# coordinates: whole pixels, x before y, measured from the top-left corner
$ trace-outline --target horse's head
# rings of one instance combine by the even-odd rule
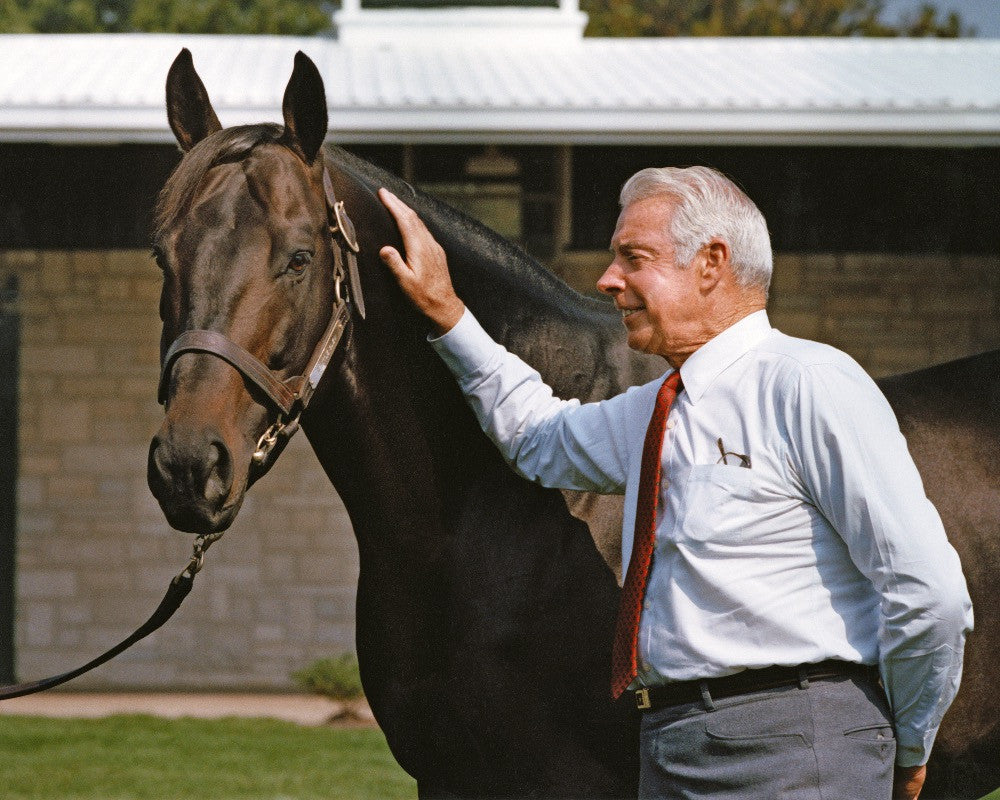
[[[330,237],[335,203],[321,148],[328,124],[322,79],[313,63],[299,52],[283,101],[284,126],[260,125],[222,129],[187,49],[173,63],[167,79],[168,119],[185,155],[161,194],[153,252],[163,272],[160,400],[166,407],[165,421],[149,447],[148,482],[172,527],[200,533],[224,530],[232,522],[250,485],[266,471],[286,439],[276,434],[282,425],[293,427],[323,368],[323,342],[331,351],[348,320],[342,285],[349,233],[338,242]]]

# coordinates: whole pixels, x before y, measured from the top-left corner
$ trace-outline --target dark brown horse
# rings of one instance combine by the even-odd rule
[[[248,376],[254,362],[295,389],[335,308],[349,298],[350,322],[300,423],[350,514],[361,552],[356,637],[366,694],[396,758],[417,780],[421,797],[635,797],[637,773],[636,713],[608,698],[609,655],[618,595],[615,546],[596,534],[601,517],[614,533],[621,509],[540,487],[515,477],[480,431],[453,381],[426,343],[426,327],[376,256],[381,244],[399,244],[396,227],[374,194],[385,185],[413,205],[446,250],[457,289],[490,333],[537,368],[560,395],[587,400],[609,396],[652,374],[624,345],[619,314],[574,293],[523,254],[489,231],[345,152],[321,148],[328,121],[322,83],[313,63],[300,54],[284,97],[284,124],[222,129],[186,50],[171,67],[167,89],[169,122],[186,154],[162,193],[154,248],[163,271],[163,353],[184,331],[213,331],[216,345],[183,350],[166,364],[163,387],[167,416],[150,449],[149,483],[172,526],[194,532],[222,530],[231,523],[249,486],[273,464],[284,439],[258,462],[253,453],[270,425],[297,412],[293,406],[282,412],[261,381]],[[997,702],[988,689],[993,669],[984,652],[1000,631],[988,607],[989,566],[1000,564],[994,538],[1000,504],[991,470],[998,447],[998,354],[936,372],[923,384],[904,377],[888,385],[932,492],[965,559],[979,616],[963,693],[942,732],[939,752],[950,762],[997,745]],[[338,282],[352,237],[329,234],[330,211],[340,200],[357,225],[360,278],[367,314],[358,314],[358,281]],[[995,759],[964,792],[984,791],[1000,782]],[[224,337],[252,360],[218,352]],[[941,410],[936,392],[948,394],[950,412]]]

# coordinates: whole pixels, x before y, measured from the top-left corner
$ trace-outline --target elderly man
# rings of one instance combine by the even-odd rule
[[[631,693],[642,711],[640,796],[650,798],[843,798],[916,798],[924,781],[926,763],[940,720],[959,687],[965,633],[971,629],[971,605],[958,559],[923,488],[891,409],[868,375],[846,355],[828,346],[786,336],[771,327],[765,310],[772,258],[766,223],[751,199],[719,172],[698,167],[641,170],[625,184],[611,248],[614,259],[597,284],[620,308],[630,347],[666,358],[667,376],[598,404],[556,399],[537,373],[488,337],[452,289],[444,253],[412,210],[384,189],[381,196],[400,228],[407,258],[388,245],[380,255],[438,334],[431,342],[451,369],[485,430],[518,473],[549,486],[626,494],[623,548],[627,566],[612,662],[612,694]]]

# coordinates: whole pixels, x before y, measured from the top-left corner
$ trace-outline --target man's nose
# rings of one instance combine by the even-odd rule
[[[624,283],[622,279],[622,272],[616,261],[612,261],[601,277],[597,281],[596,286],[600,292],[613,296],[624,290]]]

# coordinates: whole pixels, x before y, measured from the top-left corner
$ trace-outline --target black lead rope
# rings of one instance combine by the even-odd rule
[[[78,668],[58,675],[34,681],[0,687],[0,700],[8,699],[44,691],[69,681],[105,663],[158,629],[174,614],[191,590],[195,576],[202,568],[205,552],[212,543],[222,536],[222,532],[198,536],[194,544],[194,550],[191,558],[184,570],[172,579],[161,602],[149,619],[127,638],[98,657]]]

